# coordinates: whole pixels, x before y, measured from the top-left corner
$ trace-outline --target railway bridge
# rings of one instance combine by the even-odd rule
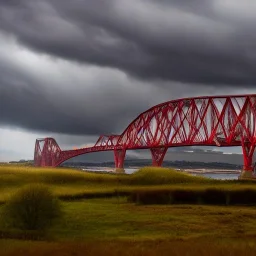
[[[65,161],[79,155],[103,151],[114,151],[115,168],[123,168],[126,150],[149,149],[151,153],[153,166],[161,166],[165,155],[169,147],[194,146],[208,146],[225,147],[242,146],[244,164],[243,171],[244,176],[251,176],[254,166],[253,161],[253,157],[256,145],[256,94],[246,94],[248,95],[216,96],[186,98],[169,101],[155,106],[142,113],[130,123],[124,131],[119,135],[101,135],[94,146],[82,148],[74,150],[61,150],[54,138],[37,139],[35,144],[34,159],[35,166],[49,166],[54,167],[58,166]]]

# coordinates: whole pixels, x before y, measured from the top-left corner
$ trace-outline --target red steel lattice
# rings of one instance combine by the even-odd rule
[[[54,139],[50,138],[40,139],[36,140],[34,161],[36,166],[57,166],[68,159],[83,154],[101,151],[114,151],[116,168],[123,168],[123,164],[126,150],[145,149],[150,149],[152,154],[153,164],[157,166],[161,165],[168,147],[181,146],[216,146],[221,147],[238,146],[242,146],[244,159],[244,170],[252,171],[253,167],[252,161],[256,143],[256,94],[249,95],[201,97],[174,100],[157,105],[139,115],[125,130],[121,135],[101,135],[93,147],[62,151]]]

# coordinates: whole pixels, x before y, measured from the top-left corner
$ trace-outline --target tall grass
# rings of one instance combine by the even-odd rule
[[[209,183],[213,184],[220,183],[220,181],[192,175],[183,172],[179,172],[169,168],[149,167],[144,167],[139,170],[131,175],[130,178],[130,184],[137,185],[156,185],[177,184],[189,184],[193,183],[204,184],[209,184]]]
[[[162,193],[163,190],[170,191],[170,189],[180,190],[181,188],[192,189],[192,191],[213,188],[238,189],[242,188],[247,189],[254,189],[256,184],[249,181],[221,181],[192,175],[180,172],[167,168],[145,167],[130,175],[124,174],[104,173],[96,173],[88,172],[67,168],[38,168],[26,166],[10,165],[5,166],[0,166],[0,203],[4,203],[18,188],[27,184],[36,183],[40,183],[49,186],[55,195],[62,199],[69,200],[97,197],[106,197],[127,195],[135,191],[139,191],[147,193]]]
[[[152,195],[156,197],[161,196],[155,202],[166,204],[166,199],[170,203],[194,203],[235,204],[246,201],[255,200],[255,183],[238,181],[223,182],[189,175],[165,168],[144,168],[131,175],[99,174],[61,168],[40,168],[12,166],[0,166],[0,200],[4,201],[23,185],[34,183],[40,183],[50,187],[54,194],[63,199],[70,200],[91,197],[132,194],[145,196],[146,203],[141,201],[141,197],[133,201],[141,204],[128,203],[126,198],[119,197],[108,199],[92,199],[68,202],[62,201],[63,216],[49,231],[49,237],[53,237],[55,241],[48,242],[44,241],[38,242],[10,240],[6,240],[2,238],[34,239],[34,233],[22,234],[0,230],[0,255],[7,255],[73,255],[147,255],[151,256],[160,255],[199,255],[203,256],[226,255],[255,255],[256,246],[255,239],[255,207],[237,207],[193,205],[141,205],[145,204],[152,204]],[[0,229],[5,220],[3,213],[3,204],[0,208]],[[236,202],[232,201],[235,197]]]
[[[63,168],[39,168],[24,166],[0,166],[0,184],[5,185],[15,184],[34,182],[40,182],[48,184],[72,184],[88,182],[93,182],[97,183],[104,182],[108,183],[111,182],[117,182],[121,178],[115,175],[107,174],[98,174],[80,171],[78,170]]]
[[[145,167],[130,175],[124,174],[104,173],[96,173],[64,168],[38,168],[26,166],[0,166],[0,187],[11,186],[34,182],[54,185],[71,184],[75,185],[80,184],[92,183],[99,184],[110,184],[133,185],[162,185],[185,184],[218,184],[231,183],[192,175],[176,171],[168,168],[150,167]]]

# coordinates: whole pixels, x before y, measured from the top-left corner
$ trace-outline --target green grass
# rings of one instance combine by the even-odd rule
[[[134,173],[130,176],[130,184],[137,185],[154,185],[175,184],[214,184],[219,183],[222,181],[217,181],[215,180],[197,176],[193,176],[189,174],[181,172],[176,171],[168,168],[150,167],[145,167]]]
[[[4,202],[19,188],[27,184],[36,183],[41,183],[50,186],[55,195],[59,196],[63,196],[78,195],[86,193],[103,193],[115,190],[119,185],[119,180],[121,176],[114,175],[108,174],[100,174],[88,173],[77,170],[68,169],[60,168],[59,169],[53,168],[37,168],[26,166],[16,166],[10,165],[8,166],[0,166],[0,202]]]
[[[217,240],[225,238],[248,239],[256,236],[256,218],[256,207],[236,207],[185,205],[154,205],[146,206],[127,203],[126,198],[113,198],[111,199],[91,199],[74,202],[63,202],[62,204],[64,211],[63,217],[59,219],[49,231],[48,236],[58,240],[93,240],[97,239],[102,240],[111,240],[115,239],[128,240],[134,239],[138,241],[162,239],[167,240],[185,240],[206,238],[212,240]],[[4,228],[4,220],[0,225]]]
[[[45,255],[48,253],[59,255],[103,255],[104,251],[108,250],[108,255],[226,255],[254,255],[256,247],[255,241],[256,231],[255,227],[256,223],[255,214],[256,216],[256,207],[231,207],[215,206],[177,205],[173,206],[161,205],[144,206],[127,203],[126,198],[114,198],[110,199],[93,199],[74,202],[63,202],[64,214],[62,218],[54,225],[47,235],[45,242],[13,242],[13,240],[4,240],[5,247],[0,247],[0,253],[7,247],[6,251],[12,255],[20,255],[22,251],[25,255]],[[83,248],[83,254],[79,254],[81,249],[77,248]]]
[[[182,205],[178,206],[159,205],[145,206],[127,203],[126,198],[112,199],[93,199],[76,202],[69,202],[63,203],[65,211],[64,218],[54,227],[52,231],[57,237],[65,239],[98,239],[128,239],[145,240],[149,239],[153,240],[158,239],[187,239],[207,237],[210,239],[229,237],[243,238],[256,236],[256,228],[255,230],[256,221],[255,217],[256,211],[255,207],[233,207]]]
[[[98,197],[122,195],[126,195],[134,191],[155,191],[179,189],[183,188],[185,189],[202,190],[210,188],[227,189],[225,190],[250,189],[255,190],[255,182],[249,181],[220,181],[191,175],[179,172],[166,168],[162,168],[146,167],[131,175],[121,174],[111,174],[93,173],[65,168],[37,168],[28,166],[10,165],[2,165],[0,168],[0,203],[4,203],[18,188],[27,184],[36,183],[41,183],[50,186],[55,195],[62,199],[68,200],[85,198],[94,196]]]
[[[56,184],[62,184],[66,185],[71,184],[76,185],[88,183],[107,184],[137,185],[156,185],[184,183],[220,183],[218,181],[191,175],[175,171],[167,168],[145,167],[136,172],[131,175],[106,173],[107,174],[86,172],[67,168],[39,168],[27,166],[19,166],[8,165],[4,166],[0,166],[0,187],[9,186],[14,186],[31,182],[40,182],[53,185]]]
[[[27,166],[1,165],[0,170],[0,202],[4,203],[18,189],[26,184],[39,183],[47,185],[55,195],[62,199],[63,216],[44,234],[21,233],[17,230],[8,230],[2,212],[4,205],[0,205],[0,237],[5,238],[14,238],[10,240],[0,239],[0,255],[107,255],[147,255],[152,256],[161,255],[255,255],[256,245],[255,239],[256,235],[256,207],[208,205],[155,205],[144,205],[128,202],[124,195],[138,192],[155,194],[165,191],[204,191],[208,189],[224,190],[233,192],[251,190],[256,191],[255,183],[250,181],[220,181],[189,175],[165,168],[144,168],[132,175],[118,174],[103,174],[89,173],[71,169],[59,168],[36,168]],[[14,239],[42,239],[45,241],[23,241]],[[104,198],[83,199],[87,197],[102,197]],[[106,198],[113,195],[113,198]]]

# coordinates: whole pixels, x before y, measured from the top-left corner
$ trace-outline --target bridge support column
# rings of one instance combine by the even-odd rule
[[[243,155],[244,161],[244,165],[243,170],[240,176],[240,178],[252,178],[253,176],[253,168],[254,170],[253,161],[253,157],[255,150],[256,145],[249,142],[248,143],[243,141],[242,143]]]
[[[150,149],[152,157],[152,165],[157,167],[158,166],[162,166],[163,160],[168,149],[168,148],[163,147],[161,148],[152,148]]]
[[[59,146],[55,140],[56,139],[50,138],[46,138],[44,139],[40,139],[36,140],[34,155],[34,164],[35,166],[48,167],[55,167],[58,162],[60,158],[61,152],[62,152]]]
[[[122,149],[118,150],[114,150],[114,152],[115,166],[116,172],[124,173],[124,161],[126,153],[126,150],[125,149]]]

